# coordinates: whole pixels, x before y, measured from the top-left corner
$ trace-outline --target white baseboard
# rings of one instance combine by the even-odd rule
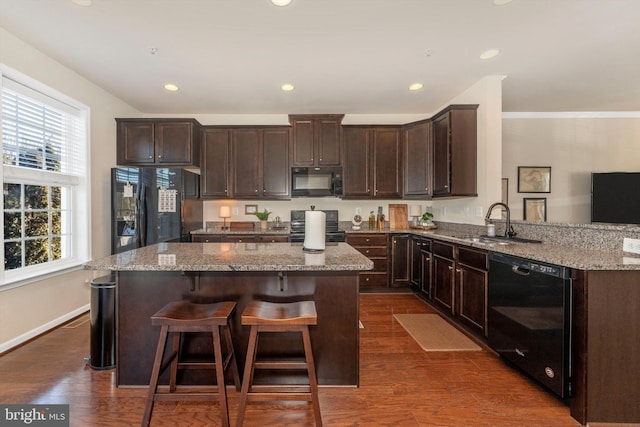
[[[1,354],[19,345],[64,323],[71,319],[80,315],[90,310],[90,304],[81,307],[42,325],[6,342],[0,344],[0,354]]]

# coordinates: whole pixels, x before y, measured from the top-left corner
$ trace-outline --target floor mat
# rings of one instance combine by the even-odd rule
[[[480,351],[481,348],[437,314],[394,314],[395,318],[414,339],[425,351]]]

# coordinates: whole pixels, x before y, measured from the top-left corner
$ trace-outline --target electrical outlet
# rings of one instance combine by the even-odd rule
[[[239,214],[239,208],[237,207],[233,207],[232,211],[232,215],[234,216],[238,216]]]
[[[361,208],[359,207],[355,209],[355,214],[357,215],[361,215]]]
[[[631,253],[640,254],[640,239],[623,238],[623,251]]]

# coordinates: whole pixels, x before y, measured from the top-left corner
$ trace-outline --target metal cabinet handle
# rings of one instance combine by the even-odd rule
[[[456,269],[457,274],[458,273],[461,273],[461,269]]]
[[[449,271],[450,270],[453,270],[453,267],[452,266],[448,266]]]

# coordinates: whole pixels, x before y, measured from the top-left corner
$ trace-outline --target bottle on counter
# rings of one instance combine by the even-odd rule
[[[369,221],[369,229],[371,230],[376,229],[376,216],[374,215],[374,211],[372,211],[370,212]]]
[[[494,225],[490,220],[487,224],[487,226],[486,233],[488,237],[495,237],[496,233],[495,223]]]

